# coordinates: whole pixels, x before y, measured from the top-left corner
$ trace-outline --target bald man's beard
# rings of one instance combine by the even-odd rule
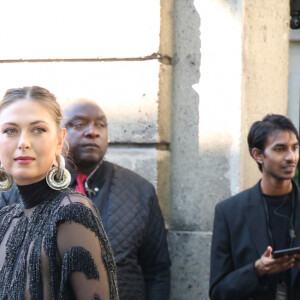
[[[100,162],[101,160],[81,160],[77,162],[75,162],[78,169],[92,169],[96,168],[96,167]]]
[[[98,165],[102,160],[103,159],[97,159],[99,160],[93,159],[82,159],[82,158],[77,160],[73,157],[72,156],[70,152],[67,161],[67,165],[68,169],[72,170],[73,172],[78,173],[83,171],[87,171],[83,173],[89,173],[93,171]]]

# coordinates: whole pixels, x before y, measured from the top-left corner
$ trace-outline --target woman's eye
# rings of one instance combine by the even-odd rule
[[[12,128],[6,128],[6,130],[5,128],[3,132],[8,135],[11,135],[16,133],[18,131],[16,129]]]
[[[47,131],[43,128],[35,128],[34,131],[35,134],[39,134],[44,132]]]

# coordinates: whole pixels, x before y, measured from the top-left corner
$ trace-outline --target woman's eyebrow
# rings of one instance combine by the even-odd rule
[[[40,123],[44,123],[49,124],[49,123],[43,120],[37,120],[32,122],[29,124],[34,125]]]

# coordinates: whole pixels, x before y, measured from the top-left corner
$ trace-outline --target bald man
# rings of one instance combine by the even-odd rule
[[[154,187],[144,178],[129,170],[104,160],[108,145],[107,120],[103,111],[94,101],[87,99],[76,99],[64,107],[64,120],[63,124],[67,129],[67,140],[72,163],[68,162],[68,168],[72,175],[70,186],[79,192],[87,195],[99,209],[103,224],[113,249],[118,271],[118,281],[120,300],[141,300],[145,299],[158,300],[164,300],[169,299],[170,283],[170,263],[164,223]]]

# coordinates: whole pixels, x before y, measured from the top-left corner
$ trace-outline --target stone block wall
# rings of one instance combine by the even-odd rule
[[[250,160],[246,142],[246,136],[250,123],[271,111],[285,114],[287,101],[288,29],[288,1],[280,0],[274,6],[274,0],[109,0],[44,0],[12,1],[0,1],[0,95],[8,88],[29,85],[40,85],[55,93],[61,103],[73,97],[86,97],[97,101],[107,114],[109,126],[109,148],[107,159],[136,171],[155,185],[168,230],[169,243],[172,265],[171,299],[208,300],[210,246],[215,204],[255,182],[259,177],[256,165]]]
[[[172,299],[208,299],[210,248],[213,216],[215,204],[238,190],[238,175],[240,132],[240,97],[241,75],[241,3],[237,1],[206,1],[178,0],[174,2],[173,25],[173,74],[171,168],[171,199],[169,240],[173,263],[172,270]]]
[[[31,85],[39,85],[47,88],[56,95],[61,103],[75,97],[85,97],[93,99],[99,103],[107,115],[108,120],[110,145],[107,158],[115,162],[133,169],[151,181],[157,187],[160,202],[166,217],[169,197],[169,163],[171,80],[172,22],[172,1],[131,0],[127,2],[118,0],[108,1],[87,0],[83,2],[78,0],[50,1],[38,1],[30,0],[25,5],[22,1],[0,2],[0,41],[0,93],[3,94],[7,88]]]
[[[243,38],[242,42],[243,52],[243,71],[242,76],[241,115],[242,122],[241,129],[241,139],[246,140],[249,128],[254,121],[261,119],[268,113],[277,113],[287,115],[288,93],[288,74],[289,52],[289,1],[281,0],[275,4],[272,0],[254,2],[250,0],[246,0],[243,9]],[[241,146],[241,160],[244,163],[240,165],[240,182],[241,188],[247,188],[253,185],[261,175],[257,167],[253,162],[249,155],[247,144],[243,143]]]
[[[285,114],[287,106],[289,3],[283,0],[275,4],[272,0],[262,1],[240,0],[210,0],[206,1],[188,0],[174,0],[173,17],[173,75],[171,137],[171,194],[169,224],[169,239],[172,261],[172,299],[208,299],[210,248],[214,210],[216,204],[226,198],[254,184],[260,176],[255,162],[250,158],[247,146],[247,135],[250,124],[271,112]]]

